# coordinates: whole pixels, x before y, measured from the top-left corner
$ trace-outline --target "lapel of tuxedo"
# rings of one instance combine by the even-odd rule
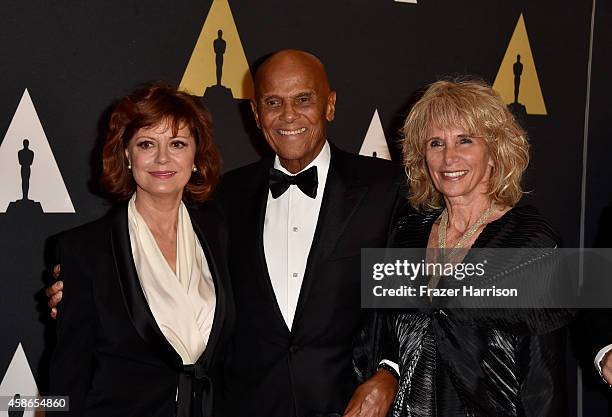
[[[264,248],[264,227],[267,201],[269,190],[269,170],[273,165],[273,159],[261,161],[261,170],[252,178],[247,180],[249,183],[248,190],[243,194],[247,197],[239,199],[239,205],[244,205],[241,211],[245,216],[241,223],[248,232],[246,236],[245,258],[250,259],[245,265],[254,266],[253,272],[259,284],[267,295],[268,299],[267,303],[274,310],[274,314],[284,330],[288,335],[290,331],[284,319],[276,298],[269,273],[266,260]]]
[[[221,242],[219,240],[219,222],[215,216],[210,214],[207,209],[206,202],[200,209],[188,208],[194,231],[199,241],[204,253],[213,281],[215,289],[215,312],[211,331],[205,350],[196,363],[203,363],[208,366],[210,363],[219,339],[224,320],[226,316],[226,295],[223,283],[228,277],[224,277],[221,275],[223,268],[219,268],[216,258],[223,262],[223,260],[219,257],[227,255],[219,246]]]
[[[166,339],[156,322],[147,302],[136,271],[132,253],[128,225],[127,203],[123,203],[111,212],[111,220],[112,248],[118,277],[125,305],[133,325],[142,339],[153,347],[171,365],[176,366],[182,363],[180,357]]]
[[[333,146],[330,142],[331,150],[331,159],[322,202],[310,252],[308,258],[305,273],[300,292],[294,320],[293,329],[297,328],[306,302],[311,289],[318,279],[325,279],[316,275],[316,268],[328,258],[366,192],[368,187],[356,180],[356,176],[352,169],[348,154]]]

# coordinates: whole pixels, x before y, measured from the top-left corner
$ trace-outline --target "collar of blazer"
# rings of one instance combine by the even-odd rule
[[[131,248],[128,225],[127,203],[121,203],[108,213],[111,224],[111,238],[113,254],[115,259],[116,269],[126,308],[136,331],[145,342],[151,345],[170,366],[181,371],[183,367],[182,360],[163,335],[148,305],[137,274]],[[220,333],[225,312],[225,301],[226,296],[223,285],[221,285],[219,268],[213,257],[213,253],[219,253],[216,247],[219,243],[215,227],[218,223],[209,221],[204,209],[196,211],[193,207],[188,207],[194,229],[206,256],[215,286],[216,300],[215,316],[209,340],[205,351],[195,363],[208,365]]]

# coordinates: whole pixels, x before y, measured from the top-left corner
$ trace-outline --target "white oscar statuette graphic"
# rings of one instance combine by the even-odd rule
[[[29,209],[41,210],[45,213],[74,213],[75,211],[61,174],[28,90],[25,89],[5,136],[0,146],[0,213],[14,210]]]
[[[370,124],[360,150],[358,154],[362,155],[384,159],[391,160],[391,158],[386,139],[377,108],[374,113]]]
[[[26,356],[21,343],[19,343],[2,381],[0,384],[0,397],[9,397],[14,398],[16,394],[20,395],[16,398],[31,397],[35,397],[39,396],[39,391]],[[34,417],[36,412],[32,410],[23,412],[23,417]],[[9,411],[0,411],[0,417],[9,417]],[[41,415],[40,411],[37,415]]]

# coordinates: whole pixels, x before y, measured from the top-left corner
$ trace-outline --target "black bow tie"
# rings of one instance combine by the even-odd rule
[[[282,195],[292,184],[297,186],[304,194],[314,199],[317,194],[318,179],[317,176],[317,166],[312,166],[312,167],[294,176],[288,175],[279,170],[274,168],[270,168],[269,185],[272,196],[275,199]]]

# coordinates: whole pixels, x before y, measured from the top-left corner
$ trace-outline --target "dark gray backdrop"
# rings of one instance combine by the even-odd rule
[[[611,92],[611,4],[601,1],[597,2],[594,35],[587,156],[583,157],[593,1],[419,0],[417,5],[385,0],[229,1],[249,64],[277,49],[290,47],[311,50],[325,62],[338,97],[336,118],[328,135],[340,148],[357,153],[377,108],[391,149],[395,152],[399,124],[414,91],[444,75],[472,74],[493,82],[520,14],[524,15],[548,116],[526,116],[524,122],[533,146],[533,157],[525,187],[533,192],[524,201],[537,206],[559,230],[567,246],[592,245],[604,235],[605,210],[612,203],[610,125],[612,113],[607,95]],[[4,374],[18,343],[22,344],[40,388],[45,386],[45,337],[46,311],[37,304],[36,294],[43,285],[45,238],[61,230],[94,219],[109,208],[91,189],[92,157],[100,116],[113,100],[144,81],[160,79],[179,84],[210,6],[210,1],[51,2],[27,0],[3,4],[0,19],[0,139],[8,127],[24,89],[28,88],[75,208],[75,214],[0,214],[0,268],[3,277],[0,283],[0,377]],[[212,102],[208,103],[218,128],[216,132],[228,168],[254,160],[263,141],[254,131],[245,102]]]

